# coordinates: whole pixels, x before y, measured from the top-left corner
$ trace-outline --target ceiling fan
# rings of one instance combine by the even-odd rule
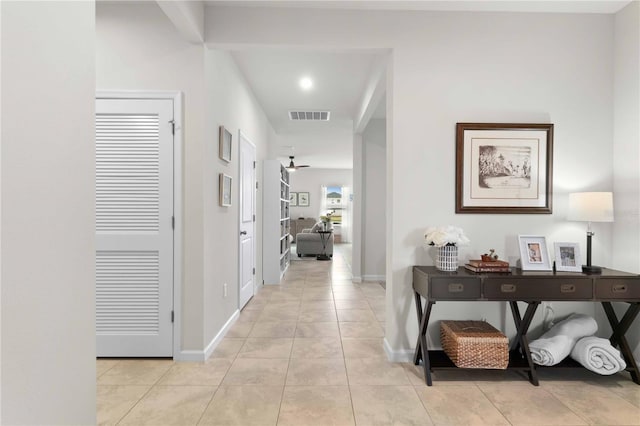
[[[294,156],[289,156],[290,160],[290,162],[288,166],[285,168],[289,171],[292,172],[298,169],[302,168],[311,167],[308,165],[297,165],[297,167],[294,163]]]

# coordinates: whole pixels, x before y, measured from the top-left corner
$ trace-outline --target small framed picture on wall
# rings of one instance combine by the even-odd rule
[[[232,134],[223,126],[219,126],[219,158],[227,162],[231,162],[232,142]]]
[[[231,206],[232,177],[227,175],[223,173],[219,173],[219,202],[221,206]]]
[[[301,207],[307,207],[310,205],[309,198],[309,192],[298,192],[298,203],[297,205]]]
[[[297,206],[298,206],[298,193],[296,192],[290,192],[289,195],[290,206],[294,207]]]

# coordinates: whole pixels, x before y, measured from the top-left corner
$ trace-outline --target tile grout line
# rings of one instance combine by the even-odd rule
[[[100,374],[96,376],[96,381],[105,374],[112,369],[122,361],[123,360],[117,360],[113,365],[106,370],[104,371]],[[98,362],[98,359],[97,360]]]
[[[216,395],[220,390],[221,387],[223,386],[224,380],[227,376],[239,354],[246,343],[249,337],[248,336],[243,338],[243,343],[233,357],[234,358],[219,358],[222,359],[226,359],[230,360],[230,363],[219,383],[217,386],[205,408],[201,414],[196,424],[197,425],[201,424],[203,418],[208,409]],[[253,324],[248,332],[250,333],[255,325],[256,321],[251,321]],[[205,362],[211,358],[212,360],[211,355]],[[261,313],[264,309],[264,308],[260,310]]]
[[[212,401],[219,390],[222,386],[222,380],[220,383],[212,394],[209,400],[204,409],[200,415],[196,423],[194,424],[198,425],[200,424]]]
[[[294,329],[294,336],[291,348],[289,353],[289,357],[286,371],[284,377],[284,381],[281,394],[280,403],[278,409],[278,413],[276,417],[276,421],[274,426],[276,426],[280,419],[280,414],[282,410],[282,405],[284,401],[284,396],[287,385],[287,380],[289,371],[291,364],[293,351],[293,347],[295,343],[295,334],[297,327],[298,322],[296,320],[296,326]]]
[[[353,400],[351,385],[348,372],[347,367],[346,357],[344,351],[344,346],[342,337],[342,330],[339,319],[337,313],[337,309],[335,306],[335,294],[333,291],[333,286],[332,287],[332,291],[334,306],[336,314],[336,318],[338,326],[339,337],[342,354],[342,359],[345,370],[345,375],[347,383],[347,387],[349,394],[350,404],[352,412],[354,425],[357,425],[357,422]],[[333,284],[333,279],[331,283]]]
[[[228,374],[236,359],[238,359],[238,356],[242,348],[246,343],[248,337],[245,337],[242,345],[239,349],[235,354],[233,358],[220,358],[223,359],[230,359],[230,365],[226,370],[218,385],[217,386],[205,408],[201,414],[196,424],[197,425],[201,424],[201,422],[204,416],[216,395],[220,389],[223,385],[224,380]],[[212,359],[211,356],[207,359]]]
[[[133,404],[130,408],[116,423],[116,425],[120,424],[132,411],[151,391],[158,383],[169,371],[175,364],[175,361],[173,361],[173,365],[166,370],[154,383],[150,385],[149,389],[137,400],[135,404]]]
[[[594,424],[592,420],[582,416],[581,414],[564,403],[553,391],[553,385],[548,388],[546,387],[543,389],[571,412],[578,416],[582,420],[589,424]],[[624,398],[620,398],[619,396],[605,388],[601,390],[603,390],[608,393],[609,393],[613,396],[624,400]],[[568,386],[573,386],[572,384]]]
[[[417,387],[415,385],[411,384],[411,380],[409,378],[410,386],[413,388],[414,392],[418,398],[418,399],[423,407],[432,425],[436,425],[437,424],[434,420],[428,408],[423,400],[418,393]]]
[[[494,403],[486,392],[477,383],[473,383],[473,384],[491,404],[510,425],[514,426],[514,423],[513,423],[509,420],[504,412]]]

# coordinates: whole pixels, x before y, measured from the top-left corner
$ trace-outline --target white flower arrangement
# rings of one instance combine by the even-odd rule
[[[470,243],[470,241],[464,234],[464,232],[461,228],[450,225],[446,226],[436,227],[429,227],[425,232],[425,245],[440,247],[446,246],[466,245]]]

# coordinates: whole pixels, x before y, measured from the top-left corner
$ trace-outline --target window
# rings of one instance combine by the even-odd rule
[[[328,186],[326,192],[326,205],[327,213],[331,213],[332,223],[335,224],[341,224],[342,220],[342,211],[344,206],[343,201],[343,194],[342,187],[336,186]]]

